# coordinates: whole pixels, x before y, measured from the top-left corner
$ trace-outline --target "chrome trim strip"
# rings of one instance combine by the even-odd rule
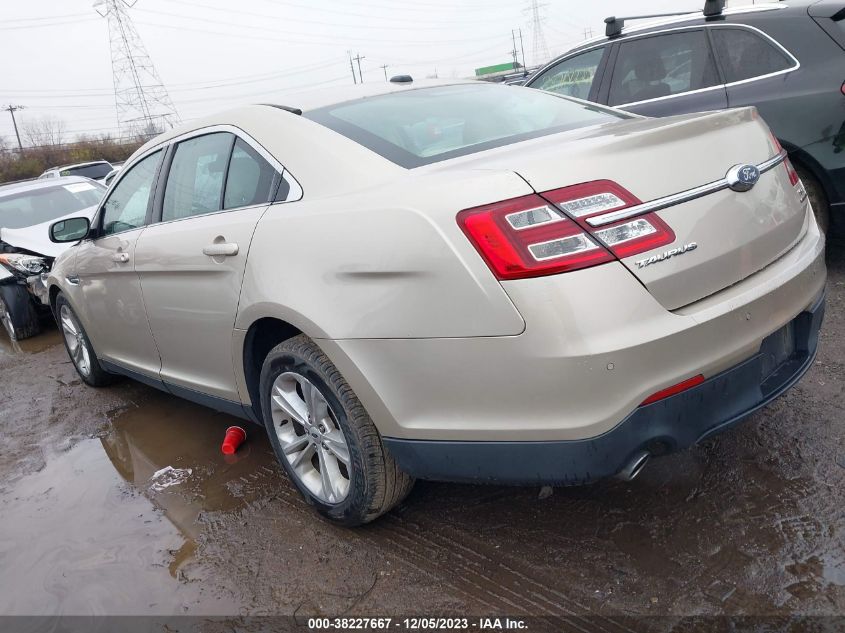
[[[590,218],[585,221],[593,227],[600,227],[617,221],[642,215],[696,199],[722,190],[730,187],[726,176],[718,180],[684,191],[659,198],[614,212]],[[787,152],[783,150],[773,157],[756,166],[761,174],[770,170],[784,161],[787,156]]]

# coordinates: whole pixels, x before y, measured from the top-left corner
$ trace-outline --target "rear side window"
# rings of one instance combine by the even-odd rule
[[[412,168],[525,140],[587,126],[614,122],[627,117],[600,107],[582,104],[553,94],[529,88],[480,82],[476,83],[403,90],[305,112],[303,116],[326,126],[403,167]]]
[[[546,71],[531,82],[530,87],[587,100],[594,82],[597,69],[606,49],[602,47],[575,56],[562,61]]]
[[[704,30],[695,30],[641,38],[621,42],[611,82],[609,101],[611,105],[625,104],[674,95],[709,87],[719,84],[718,73]]]
[[[233,151],[226,181],[223,208],[229,209],[254,205],[269,202],[279,182],[276,170],[256,151],[241,139],[237,139]]]
[[[178,143],[167,178],[161,220],[166,221],[191,217],[221,210],[225,174],[234,139],[234,135],[227,133],[213,133],[189,139]]]
[[[765,75],[787,69],[793,65],[786,55],[768,40],[756,33],[747,29],[721,27],[712,29],[711,33],[725,77],[726,82],[730,83]]]
[[[144,226],[151,192],[161,156],[161,151],[156,151],[136,164],[124,175],[111,192],[104,205],[102,230],[105,235],[133,229]]]

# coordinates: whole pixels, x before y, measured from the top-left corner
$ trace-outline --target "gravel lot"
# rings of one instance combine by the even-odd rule
[[[232,419],[129,381],[98,392],[79,383],[54,327],[20,346],[0,337],[0,428],[3,434],[0,481],[0,613],[258,615],[515,614],[570,617],[580,631],[615,630],[604,618],[645,615],[845,615],[845,370],[845,245],[831,245],[827,314],[816,364],[798,386],[737,428],[691,450],[653,461],[637,480],[555,490],[547,498],[535,488],[508,488],[419,483],[405,504],[373,525],[352,532],[327,525],[314,515],[279,471],[261,427],[248,427],[249,441],[229,462],[220,454],[219,443]],[[684,628],[684,621],[648,620],[660,628]]]

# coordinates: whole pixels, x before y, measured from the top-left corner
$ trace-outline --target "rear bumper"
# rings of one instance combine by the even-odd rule
[[[818,334],[824,315],[824,296],[794,319],[795,352],[764,379],[762,351],[741,363],[682,393],[637,409],[610,431],[596,437],[573,441],[508,442],[437,441],[384,438],[384,443],[401,468],[416,478],[449,481],[560,485],[584,483],[617,474],[637,453],[664,454],[690,446],[737,423],[793,386],[811,366],[817,350]],[[766,350],[767,338],[760,348]]]

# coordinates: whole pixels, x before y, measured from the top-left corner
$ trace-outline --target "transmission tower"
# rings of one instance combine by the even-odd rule
[[[549,60],[550,54],[543,30],[543,18],[541,15],[541,8],[548,6],[544,3],[540,4],[539,0],[531,0],[528,10],[531,14],[533,34],[533,65],[539,65],[544,63]]]
[[[131,137],[138,136],[151,137],[180,122],[178,113],[148,54],[127,10],[138,0],[96,0],[93,6],[96,12],[108,22],[115,100],[118,124],[122,136]]]

